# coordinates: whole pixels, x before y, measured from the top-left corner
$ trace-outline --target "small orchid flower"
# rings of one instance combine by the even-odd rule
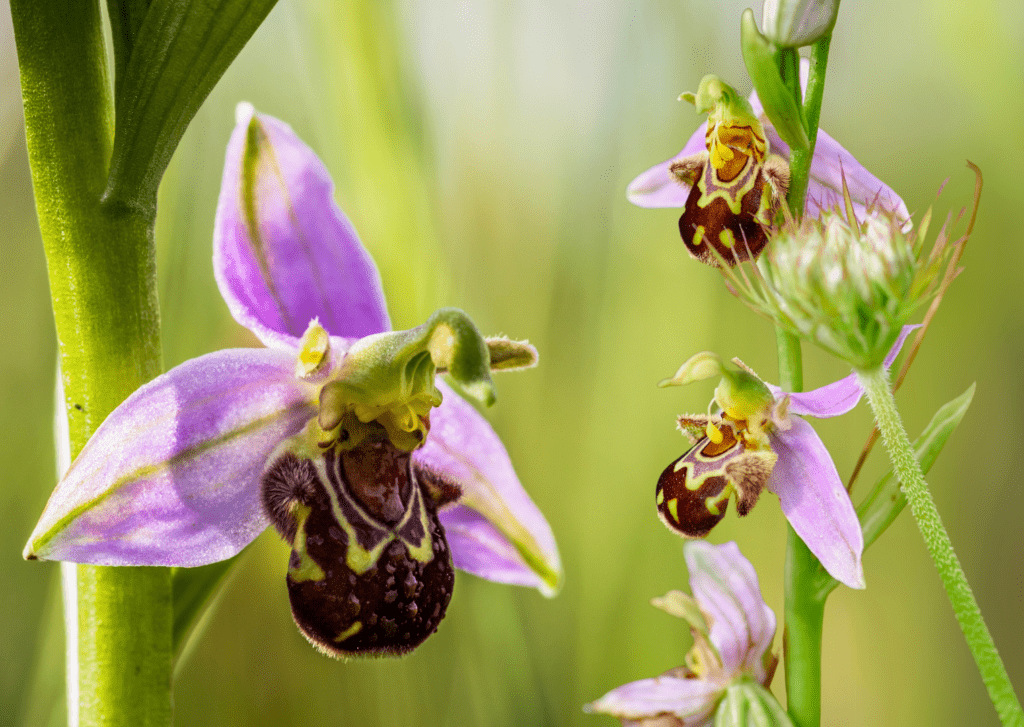
[[[685,544],[684,553],[689,572],[692,597],[680,591],[673,591],[650,602],[655,606],[690,623],[694,641],[684,666],[675,668],[657,677],[630,683],[613,690],[588,706],[587,711],[611,714],[620,719],[625,727],[705,727],[717,722],[715,715],[737,696],[753,711],[767,711],[773,719],[765,723],[776,725],[789,725],[788,717],[768,690],[777,662],[770,652],[776,629],[775,615],[762,598],[755,570],[734,542],[716,546],[702,541],[692,541]]]
[[[705,76],[697,93],[685,93],[679,98],[694,103],[699,113],[710,113],[706,127],[697,129],[678,154],[638,175],[627,188],[627,199],[637,206],[649,208],[683,207],[679,231],[691,255],[710,265],[717,266],[719,257],[731,262],[755,258],[768,242],[762,226],[769,226],[788,188],[790,149],[764,114],[763,106],[754,91],[746,100],[715,76]],[[909,213],[902,200],[823,130],[819,130],[811,165],[805,214],[814,218],[842,201],[844,176],[859,217],[873,204],[892,211],[899,219],[909,223]],[[805,59],[800,66],[802,84],[806,86],[808,67]],[[719,255],[712,253],[705,242],[713,246]]]
[[[229,145],[215,224],[214,265],[218,286],[233,316],[269,347],[218,351],[184,363],[140,388],[108,417],[59,483],[25,549],[25,557],[108,565],[198,566],[232,557],[272,523],[292,547],[287,579],[295,620],[306,637],[327,654],[397,654],[409,651],[436,630],[452,595],[453,566],[495,581],[532,586],[552,595],[560,582],[559,556],[550,528],[520,484],[503,445],[484,419],[435,375],[446,372],[471,396],[487,406],[495,399],[489,370],[533,366],[537,353],[528,343],[483,338],[465,314],[452,308],[438,311],[423,325],[407,331],[391,331],[377,269],[346,217],[333,202],[333,185],[321,161],[287,126],[242,104]]]
[[[724,518],[730,497],[735,494],[738,515],[748,514],[765,488],[778,495],[783,512],[796,532],[832,576],[852,588],[865,588],[862,565],[863,537],[856,513],[829,453],[812,427],[797,415],[830,418],[848,412],[857,404],[864,393],[855,373],[811,392],[789,393],[763,381],[737,359],[738,370],[727,367],[715,353],[703,352],[688,359],[671,379],[662,380],[659,386],[680,385],[721,375],[721,382],[715,391],[714,403],[722,412],[715,415],[680,415],[677,425],[694,446],[665,469],[657,482],[656,499],[659,516],[670,529],[685,537],[703,537]],[[886,369],[895,359],[913,326],[906,326],[884,362]]]

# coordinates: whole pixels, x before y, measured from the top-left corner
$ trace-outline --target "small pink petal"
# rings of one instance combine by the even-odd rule
[[[350,222],[333,201],[334,185],[318,156],[298,138],[288,125],[272,117],[256,114],[250,104],[239,104],[236,124],[228,145],[214,231],[214,271],[218,286],[233,316],[269,346],[293,348],[313,317],[333,336],[356,338],[391,329],[378,272],[370,254],[363,248]],[[252,208],[256,221],[255,230],[249,228],[246,207],[246,174],[252,174]]]
[[[97,430],[54,491],[26,547],[26,557],[107,565],[197,566],[225,559],[240,551],[266,527],[259,496],[259,480],[268,455],[278,443],[299,430],[316,414],[317,389],[293,378],[294,357],[273,349],[233,349],[212,353],[184,363],[141,387],[116,409]]]
[[[692,679],[669,676],[662,676],[626,684],[611,691],[589,705],[589,711],[610,714],[622,719],[644,719],[667,713],[680,718],[691,718],[683,722],[687,727],[705,724],[703,720],[710,717],[723,693],[726,685],[702,679]]]
[[[481,514],[511,546],[498,560],[515,551],[517,562],[535,572],[543,584],[542,590],[552,594],[558,587],[561,576],[560,558],[551,529],[543,515],[521,485],[506,451],[497,435],[484,418],[439,378],[437,385],[443,396],[443,403],[430,414],[431,428],[425,445],[414,452],[413,458],[428,468],[445,476],[462,487],[463,493],[460,504]],[[480,563],[479,553],[465,557],[464,563]],[[476,566],[475,573],[487,577],[482,566]],[[461,557],[453,544],[453,557]],[[475,525],[473,532],[479,535],[481,530]],[[505,567],[502,562],[495,566],[500,570]]]
[[[647,208],[684,207],[690,192],[690,186],[682,183],[670,173],[669,168],[672,163],[682,158],[706,151],[705,132],[706,123],[701,123],[678,154],[638,175],[627,187],[627,199],[635,205]]]
[[[811,391],[788,394],[790,401],[789,412],[793,414],[812,416],[816,418],[831,418],[851,411],[861,399],[864,392],[854,372],[842,379]],[[896,342],[887,355],[883,364],[886,369],[892,365],[902,348],[909,334],[921,325],[904,325]],[[779,386],[767,384],[777,399],[787,395]]]
[[[852,588],[865,588],[862,565],[863,535],[855,511],[830,455],[811,425],[797,417],[792,417],[790,430],[777,430],[770,435],[773,450],[778,454],[778,460],[767,484],[768,489],[778,495],[783,512],[796,532],[832,576]]]
[[[710,640],[721,656],[723,671],[732,674],[741,671],[753,675],[758,682],[764,680],[763,657],[770,647],[776,631],[776,616],[763,600],[754,568],[742,554],[734,541],[716,546],[699,539],[685,542],[684,553],[689,571],[692,594],[702,610],[711,617]]]

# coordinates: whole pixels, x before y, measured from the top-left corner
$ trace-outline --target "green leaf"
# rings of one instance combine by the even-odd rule
[[[864,536],[865,548],[871,544],[889,527],[908,503],[900,488],[899,482],[891,471],[880,479],[866,499],[861,503],[857,510]],[[963,394],[940,408],[914,443],[914,452],[924,474],[928,473],[948,439],[959,424],[970,406],[976,386],[972,384]]]
[[[224,583],[229,572],[239,561],[246,550],[229,559],[194,568],[175,568],[172,577],[173,609],[173,651],[176,662],[180,661],[201,619]]]
[[[864,548],[869,547],[895,520],[907,505],[907,500],[901,490],[899,482],[891,470],[876,483],[871,492],[857,508],[857,512],[864,538]],[[975,390],[973,383],[963,394],[941,407],[913,444],[914,453],[924,474],[928,473],[948,439],[958,426],[970,406]],[[827,595],[839,583],[819,567],[820,586],[817,590],[819,596]]]
[[[794,727],[788,714],[781,706],[772,693],[756,682],[744,679],[733,683],[728,688],[716,711],[714,723],[715,727]]]
[[[108,0],[115,34],[116,100],[116,118],[114,146],[104,199],[106,203],[154,213],[159,182],[187,126],[210,91],[273,7],[277,0],[153,0],[146,10],[144,19],[138,25],[138,16],[145,0]]]
[[[107,6],[114,49],[115,73],[115,83],[119,86],[123,80],[126,68],[140,30],[152,0],[108,0]]]
[[[763,106],[765,113],[781,137],[793,150],[809,148],[809,142],[800,107],[783,80],[775,61],[775,48],[757,29],[752,10],[748,9],[742,14],[741,27],[741,41],[743,58],[749,74]]]

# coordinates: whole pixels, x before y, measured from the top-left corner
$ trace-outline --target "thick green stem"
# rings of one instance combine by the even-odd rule
[[[901,420],[889,385],[887,373],[883,367],[869,371],[858,371],[858,378],[866,393],[894,469],[931,556],[937,568],[956,617],[1003,725],[1024,726],[1024,713],[1004,667],[926,484],[923,474]]]
[[[788,532],[785,577],[785,621],[784,644],[787,697],[787,708],[796,727],[816,727],[820,724],[821,704],[821,655],[824,608],[828,593],[820,587],[820,567],[818,561],[790,526]],[[790,187],[787,201],[794,216],[799,217],[803,212],[822,101],[830,37],[825,37],[813,47],[809,80],[803,110],[810,145],[807,150],[793,150],[790,161]],[[803,389],[800,342],[797,337],[777,329],[780,371],[780,384],[785,391],[797,392]],[[787,81],[797,102],[801,101],[800,87],[794,72],[795,54],[780,53],[779,58],[780,72]]]
[[[803,105],[804,118],[809,144],[808,149],[793,149],[790,160],[790,184],[788,200],[792,214],[798,218],[802,215],[808,186],[811,164],[814,152],[823,96],[831,35],[826,35],[811,47],[810,66],[805,103]]]
[[[821,699],[821,655],[823,620],[826,595],[819,588],[819,563],[793,529],[789,526],[785,570],[785,618],[784,649],[788,711],[796,727],[816,727],[820,721]],[[777,328],[780,376],[780,384],[785,391],[796,392],[802,390],[802,367],[800,343],[798,338]]]
[[[113,110],[98,1],[67,3],[11,0],[24,103],[26,132],[37,209],[47,261],[58,340],[72,455],[76,455],[102,421],[127,395],[161,371],[152,216],[101,204],[113,139]],[[77,581],[78,635],[78,670],[68,694],[78,694],[77,711],[81,725],[170,725],[171,623],[170,569],[79,566]]]

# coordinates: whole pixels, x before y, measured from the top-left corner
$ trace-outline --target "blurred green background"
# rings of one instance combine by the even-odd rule
[[[484,331],[528,338],[542,351],[539,369],[499,378],[499,403],[488,415],[506,443],[522,480],[555,529],[565,566],[565,587],[555,600],[460,574],[449,614],[438,634],[406,660],[334,662],[313,651],[292,625],[284,584],[287,550],[272,532],[258,539],[234,573],[176,682],[175,719],[177,725],[613,725],[611,717],[584,715],[580,708],[612,687],[680,665],[690,643],[684,624],[648,606],[648,598],[687,585],[680,541],[657,521],[652,495],[657,475],[686,448],[673,416],[705,408],[712,386],[660,391],[653,385],[699,349],[739,357],[774,381],[774,333],[726,292],[717,274],[687,258],[676,232],[677,211],[635,209],[622,193],[633,175],[674,154],[702,120],[675,97],[710,71],[749,91],[739,51],[740,1],[571,2],[282,0],[207,101],[185,136],[162,186],[157,234],[166,367],[221,347],[257,344],[231,317],[215,289],[210,261],[212,221],[226,143],[238,100],[286,120],[322,156],[337,182],[337,197],[381,267],[395,327],[416,325],[440,305],[468,310]],[[898,401],[912,437],[939,406],[978,381],[975,403],[928,478],[1011,677],[1024,692],[1024,492],[1021,485],[1024,248],[1020,231],[1024,68],[1024,6],[1016,0],[946,3],[865,1],[844,3],[832,47],[821,125],[901,194],[919,218],[946,177],[951,178],[935,209],[941,216],[969,204],[974,182],[965,158],[983,168],[986,184],[977,229],[964,258],[966,270],[953,286]],[[26,156],[9,9],[0,14],[0,415],[0,508],[6,520],[0,535],[0,723],[38,725],[62,719],[62,635],[56,565],[22,562],[21,550],[54,484],[52,428],[55,338]],[[907,512],[866,555],[867,591],[838,590],[830,600],[824,625],[824,725],[995,725],[997,721],[916,529]],[[758,570],[765,598],[781,614],[785,524],[773,495],[743,521],[731,515],[712,533],[714,543],[735,539]],[[871,427],[865,405],[817,427],[845,477]],[[807,386],[819,386],[846,373],[838,362],[805,347]],[[879,448],[854,496],[887,469]],[[781,670],[773,691],[785,694]]]

